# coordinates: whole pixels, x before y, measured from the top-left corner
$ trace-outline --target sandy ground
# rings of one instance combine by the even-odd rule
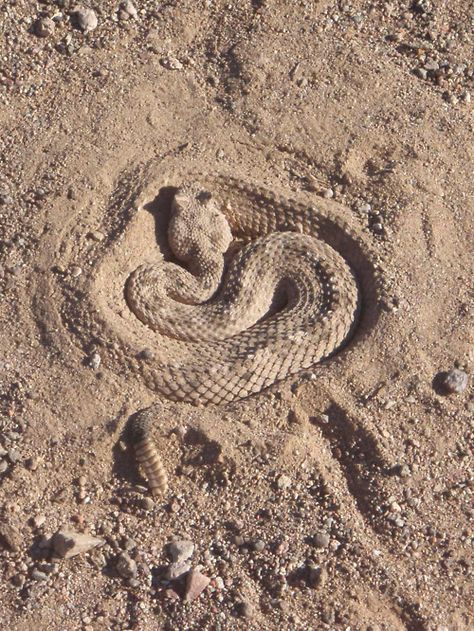
[[[473,286],[473,61],[472,7],[465,1],[309,2],[136,1],[136,15],[107,0],[92,3],[98,26],[84,34],[68,1],[3,0],[0,7],[1,58],[0,71],[0,323],[0,609],[3,629],[63,631],[206,629],[392,631],[396,630],[457,631],[473,629],[472,470],[474,397],[471,382],[462,393],[445,396],[436,386],[435,375],[457,366],[469,374],[474,367]],[[104,340],[76,335],[82,323],[65,316],[65,296],[88,305],[90,296],[81,294],[96,247],[106,252],[100,278],[103,314],[121,315],[116,301],[125,268],[154,249],[154,221],[135,200],[157,195],[162,171],[182,173],[192,165],[212,173],[226,172],[311,203],[341,206],[372,240],[385,288],[376,321],[339,356],[245,401],[218,408],[196,408],[159,399],[132,370],[107,362]],[[157,404],[156,442],[169,477],[169,493],[153,502],[120,433],[131,413]],[[184,602],[187,578],[167,581],[167,545],[175,538],[194,542],[191,566],[211,581],[194,601]],[[100,538],[101,544],[68,560],[54,557],[49,537],[61,527]],[[104,218],[110,219],[111,238],[104,239]],[[120,237],[132,217],[134,230]]]

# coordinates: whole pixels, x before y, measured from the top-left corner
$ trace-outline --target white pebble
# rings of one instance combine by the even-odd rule
[[[96,13],[91,8],[80,6],[76,6],[73,10],[73,14],[75,15],[79,28],[86,34],[95,29],[98,25],[98,21]]]

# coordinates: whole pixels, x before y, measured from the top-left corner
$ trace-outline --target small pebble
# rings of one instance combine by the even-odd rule
[[[258,539],[253,542],[253,548],[256,552],[260,552],[264,550],[265,546],[265,542],[262,540]]]
[[[44,525],[44,524],[46,521],[46,516],[44,515],[38,515],[34,517],[32,521],[34,527],[37,529]]]
[[[73,531],[59,531],[52,537],[52,543],[55,553],[62,558],[69,558],[81,553],[85,552],[99,545],[103,544],[103,540],[91,536],[83,533],[77,533]]]
[[[416,76],[424,80],[426,80],[428,75],[427,70],[423,68],[419,67],[417,67],[416,69],[415,67],[414,73]]]
[[[32,572],[31,575],[32,579],[36,581],[44,581],[48,580],[48,575],[45,573],[35,568]]]
[[[120,19],[137,19],[138,15],[138,12],[131,0],[125,0],[120,4],[119,11],[119,15]]]
[[[139,353],[138,358],[147,361],[153,360],[155,357],[155,355],[151,349],[147,348],[145,348]]]
[[[37,470],[40,463],[40,459],[35,457],[30,457],[25,461],[25,465],[28,469],[32,471],[36,471]]]
[[[88,233],[88,236],[95,241],[99,242],[103,241],[105,237],[104,233],[103,233],[99,231],[92,231]]]
[[[152,511],[155,506],[155,502],[149,497],[145,497],[140,500],[140,504],[143,509],[147,511]]]
[[[334,197],[334,191],[330,188],[329,188],[322,191],[321,194],[324,199],[330,199]]]
[[[468,385],[469,376],[463,371],[459,369],[454,369],[447,372],[439,374],[440,383],[443,389],[447,394],[460,393],[464,392]]]
[[[404,477],[402,478],[408,477],[412,474],[408,465],[404,464],[405,465],[400,465],[398,473],[400,477]]]
[[[54,33],[55,29],[55,24],[53,20],[49,17],[45,17],[37,20],[34,26],[34,30],[35,34],[39,37],[44,38],[48,37]]]
[[[15,552],[19,550],[23,541],[21,534],[16,526],[11,524],[0,521],[0,547],[6,547]]]
[[[86,34],[95,29],[98,25],[98,20],[95,11],[90,8],[81,6],[77,6],[73,9],[73,13],[80,29]]]
[[[96,352],[91,355],[89,359],[89,363],[90,367],[94,370],[98,369],[101,363],[101,359],[100,355]]]
[[[292,482],[290,477],[284,474],[283,474],[278,478],[277,482],[277,486],[278,488],[283,490],[287,489],[291,486],[291,482]]]
[[[187,560],[191,558],[194,552],[194,543],[188,540],[179,540],[169,544],[168,549],[170,555],[174,563],[179,563]]]
[[[160,62],[163,67],[170,70],[181,70],[183,67],[183,65],[177,58],[173,57],[169,57],[165,58],[163,58]]]
[[[204,575],[198,570],[194,569],[187,574],[186,585],[184,600],[186,602],[190,602],[194,600],[199,597],[202,592],[206,589],[210,582],[210,578]]]
[[[22,574],[15,574],[11,579],[12,584],[16,587],[21,589],[24,585],[26,580],[26,577]]]
[[[82,268],[74,265],[69,269],[71,276],[75,278],[78,277],[82,274]]]
[[[166,578],[169,580],[175,580],[179,579],[184,576],[190,571],[191,567],[191,561],[182,561],[180,562],[174,562],[169,565],[166,571]]]
[[[126,579],[130,579],[135,577],[137,573],[137,565],[135,561],[130,557],[128,553],[124,552],[117,558],[116,568],[118,572],[122,577]]]
[[[330,540],[330,538],[329,534],[323,531],[321,531],[314,534],[313,539],[313,545],[318,548],[324,548],[328,547]]]
[[[13,199],[8,193],[4,191],[0,191],[0,206],[12,204],[13,203]]]

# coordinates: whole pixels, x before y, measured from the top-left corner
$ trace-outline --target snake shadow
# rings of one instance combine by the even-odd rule
[[[174,257],[168,242],[168,227],[170,222],[172,201],[178,189],[175,187],[167,186],[161,188],[153,200],[144,205],[143,208],[153,216],[155,223],[155,236],[156,242],[166,259],[173,259]]]
[[[136,459],[132,442],[131,432],[138,413],[137,411],[128,417],[113,448],[113,467],[112,472],[115,477],[130,485],[146,485],[146,482],[141,474],[137,465]]]
[[[318,427],[329,444],[333,456],[339,464],[347,484],[348,489],[361,513],[367,520],[371,528],[379,533],[384,531],[379,522],[377,507],[386,500],[383,485],[383,478],[389,475],[389,465],[383,457],[378,447],[377,440],[369,430],[348,415],[348,413],[333,401],[326,410],[327,420],[315,416],[310,419],[312,424]]]

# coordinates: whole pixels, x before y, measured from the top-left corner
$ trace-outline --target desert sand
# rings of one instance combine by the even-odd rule
[[[87,11],[66,0],[4,0],[0,7],[0,627],[14,631],[208,630],[466,631],[474,626],[472,481],[474,397],[473,257],[474,241],[473,26],[470,2],[425,0],[284,2],[274,0],[89,2]],[[366,317],[342,352],[253,396],[226,405],[198,407],[169,400],[149,388],[134,366],[144,358],[116,356],[113,336],[137,340],[138,330],[123,295],[124,280],[141,263],[154,259],[164,228],[148,208],[170,177],[178,186],[191,170],[232,176],[301,203],[342,214],[371,244],[371,263],[377,266],[383,287],[379,297],[363,296]],[[168,490],[154,499],[123,433],[131,414],[155,405],[154,440],[168,477]],[[59,529],[92,537],[91,546],[65,559],[53,537]],[[467,377],[459,392],[447,394],[436,375],[457,368]],[[181,569],[170,566],[173,541],[183,548]],[[149,356],[164,351],[145,335],[142,348]]]

